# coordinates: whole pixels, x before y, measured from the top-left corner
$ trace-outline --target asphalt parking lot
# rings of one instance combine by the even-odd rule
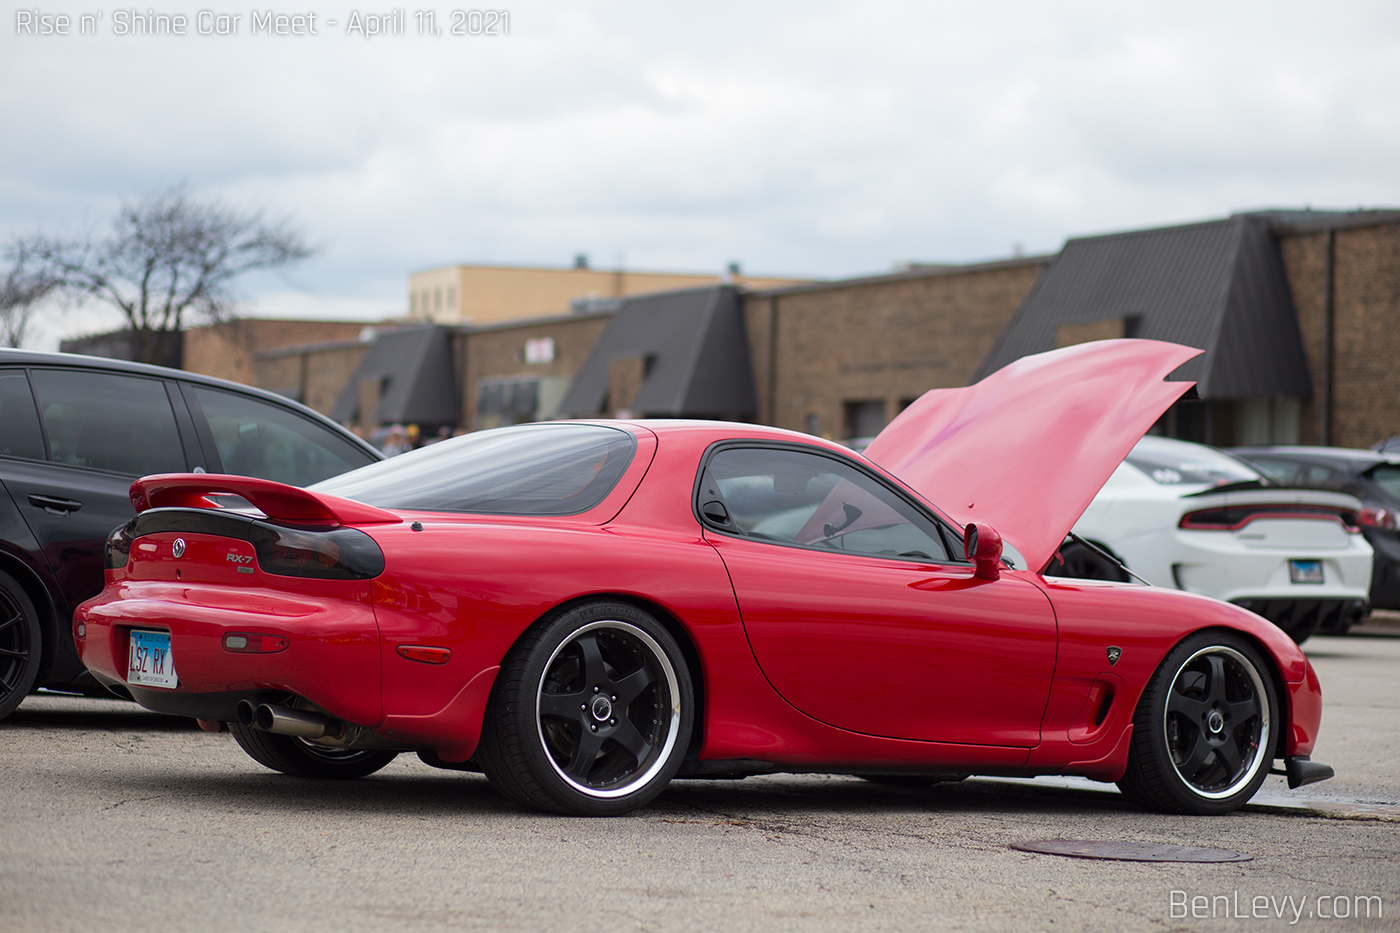
[[[190,721],[152,714],[121,702],[34,696],[0,728],[0,931],[570,930],[1035,930],[1400,929],[1400,625],[1386,619],[1346,638],[1315,638],[1306,646],[1323,682],[1326,707],[1316,758],[1337,767],[1337,779],[1292,793],[1273,777],[1253,806],[1227,817],[1174,817],[1142,813],[1102,786],[1080,781],[970,781],[924,789],[881,788],[850,777],[776,776],[733,782],[678,781],[655,804],[630,817],[586,821],[520,812],[476,776],[436,771],[408,755],[366,780],[332,784],[287,778],[256,766],[226,734],[200,733]],[[1220,864],[1170,864],[1081,860],[1013,850],[1013,843],[1051,838],[1207,846],[1249,854],[1252,860]]]

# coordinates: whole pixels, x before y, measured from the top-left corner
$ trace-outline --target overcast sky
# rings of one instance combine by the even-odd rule
[[[373,319],[406,311],[406,273],[452,262],[564,265],[582,251],[599,267],[718,272],[730,260],[755,273],[835,277],[888,270],[896,261],[970,261],[1057,250],[1066,237],[1209,218],[1263,206],[1338,208],[1400,206],[1400,4],[1389,2],[845,2],[669,4],[596,0],[509,3],[508,36],[450,36],[454,5],[404,4],[405,36],[347,36],[348,15],[387,12],[395,7],[307,2],[277,11],[316,10],[319,36],[250,36],[250,12],[272,8],[219,0],[195,4],[149,0],[138,11],[238,14],[239,35],[115,36],[118,6],[99,0],[33,0],[22,9],[71,16],[99,12],[97,35],[18,35],[18,3],[0,0],[0,235],[102,226],[120,202],[181,180],[197,193],[293,219],[322,252],[284,275],[245,282],[247,313]],[[76,314],[45,320],[31,344],[51,349],[61,334],[117,326],[117,319]],[[443,36],[419,36],[417,11],[433,11]]]

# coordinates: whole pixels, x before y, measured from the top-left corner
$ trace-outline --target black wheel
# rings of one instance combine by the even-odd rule
[[[398,753],[392,751],[340,749],[315,745],[298,737],[265,732],[231,721],[228,726],[236,741],[251,758],[270,769],[296,776],[323,779],[356,779],[378,771],[393,761]]]
[[[1218,814],[1239,809],[1254,795],[1268,775],[1281,724],[1272,676],[1257,650],[1243,638],[1227,633],[1202,633],[1186,639],[1171,652],[1152,677],[1135,713],[1132,746],[1127,770],[1118,787],[1145,808],[1175,813]]]
[[[28,597],[20,586],[6,574],[0,574],[0,719],[4,719],[16,709],[34,686],[41,657],[41,632],[37,613]]]
[[[1046,569],[1046,575],[1082,579],[1089,579],[1122,582],[1129,582],[1131,578],[1121,567],[1089,548],[1077,542],[1062,545],[1059,552],[1059,557],[1053,560]]]
[[[492,785],[519,803],[547,811],[584,816],[618,815],[642,806],[658,795],[678,770],[688,746],[694,713],[693,687],[680,647],[664,626],[647,613],[626,604],[603,602],[582,605],[536,624],[511,650],[501,668],[488,709],[486,728],[477,758]]]

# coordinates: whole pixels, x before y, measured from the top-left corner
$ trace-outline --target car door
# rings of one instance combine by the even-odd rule
[[[813,447],[743,444],[713,448],[702,467],[696,502],[706,532],[727,567],[753,652],[770,684],[797,709],[829,725],[872,735],[950,743],[1030,747],[1038,743],[1040,722],[1049,693],[1056,651],[1056,623],[1047,597],[1035,585],[1008,575],[994,582],[974,578],[971,565],[952,556],[951,531],[896,489],[850,461]]]
[[[18,455],[0,456],[0,477],[35,538],[71,609],[77,603],[100,592],[103,578],[103,547],[109,532],[135,514],[127,492],[133,480],[142,475],[191,469],[166,382],[162,379],[90,370],[36,367],[5,370],[2,375],[9,395],[19,397],[31,390],[36,420],[22,419],[31,438],[29,424],[40,428],[40,443],[26,442]]]

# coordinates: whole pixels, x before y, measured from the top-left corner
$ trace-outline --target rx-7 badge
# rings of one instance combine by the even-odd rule
[[[1106,650],[1107,658],[1111,667],[1117,664],[1122,652],[1122,648],[1115,646],[1109,646]]]

